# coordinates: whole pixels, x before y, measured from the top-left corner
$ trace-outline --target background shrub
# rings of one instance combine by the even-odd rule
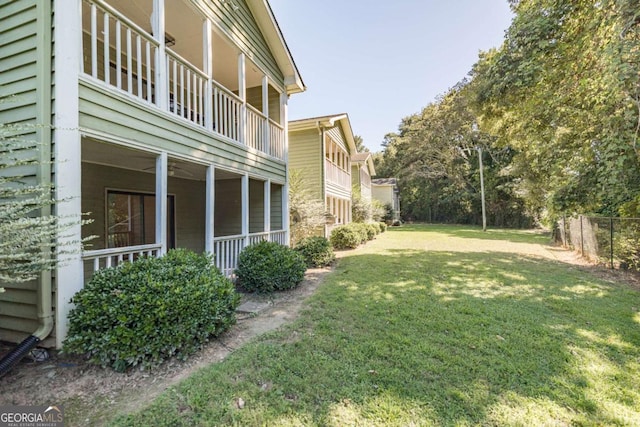
[[[372,223],[367,223],[365,224],[367,231],[367,236],[368,240],[370,240],[374,239],[377,234],[379,234],[379,227]]]
[[[104,367],[110,366],[119,371],[138,365],[153,366],[172,356],[185,358],[196,350],[212,336],[217,336],[235,322],[235,311],[240,299],[232,284],[212,263],[210,256],[197,254],[183,249],[170,250],[163,258],[141,258],[133,262],[125,262],[116,267],[97,271],[85,287],[72,298],[75,308],[69,313],[69,332],[64,344],[64,352],[88,355],[92,361]]]
[[[379,222],[380,229],[382,233],[386,231],[387,229],[387,224],[384,222]]]
[[[269,292],[294,288],[303,280],[306,269],[306,261],[302,254],[288,247],[275,242],[264,241],[247,247],[239,254],[238,266],[235,271],[240,285],[244,289],[250,292]]]
[[[306,262],[308,267],[321,267],[329,265],[334,261],[335,257],[331,244],[327,238],[315,236],[313,237],[309,237],[301,240],[295,248],[295,250],[302,254]]]
[[[343,249],[352,249],[357,247],[362,241],[362,237],[360,233],[354,228],[347,225],[342,225],[334,228],[331,233],[330,237],[330,241],[334,249],[342,250]]]

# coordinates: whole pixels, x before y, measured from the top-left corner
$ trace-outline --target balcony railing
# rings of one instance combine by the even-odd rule
[[[263,240],[276,242],[284,245],[287,244],[286,239],[286,231],[282,230],[278,230],[270,232],[266,232],[252,233],[248,235],[242,235],[226,236],[214,238],[214,260],[215,264],[226,277],[233,277],[235,268],[237,267],[238,258],[241,251],[247,246],[258,243]]]
[[[285,136],[283,127],[256,109],[176,53],[167,48],[165,57],[158,55],[159,43],[146,31],[102,0],[83,0],[83,49],[85,60],[82,67],[85,74],[108,85],[204,128],[208,128],[211,132],[270,155],[281,160],[285,160]],[[166,87],[157,87],[158,71],[166,74]],[[158,99],[166,99],[165,105],[160,105]]]
[[[326,176],[328,182],[339,186],[343,188],[351,189],[351,178],[350,174],[333,163],[329,159],[325,159]]]
[[[84,261],[93,261],[93,272],[97,271],[102,268],[114,267],[123,262],[131,262],[141,257],[156,257],[160,255],[161,245],[157,244],[142,245],[95,250],[84,251],[82,257]]]
[[[277,242],[283,245],[287,244],[286,238],[287,234],[285,230],[277,230],[269,232],[261,232],[244,235],[225,236],[214,238],[214,263],[226,277],[233,277],[240,253],[246,246],[265,241]],[[141,257],[158,257],[161,252],[161,244],[148,244],[143,245],[84,251],[82,255],[83,262],[92,262],[91,268],[94,272],[104,268],[115,267],[123,262],[131,262]]]

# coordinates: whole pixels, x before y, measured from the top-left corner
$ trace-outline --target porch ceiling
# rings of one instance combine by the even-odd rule
[[[82,142],[82,162],[104,165],[154,174],[157,154],[133,149],[118,145],[100,142],[89,138],[84,138]],[[206,165],[186,161],[173,158],[169,154],[169,173],[170,177],[202,181],[206,180]],[[216,169],[215,174],[215,179],[219,180],[236,178],[240,175],[224,170]]]

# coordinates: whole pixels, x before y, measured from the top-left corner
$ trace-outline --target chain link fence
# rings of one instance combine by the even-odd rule
[[[563,217],[558,221],[555,236],[556,240],[564,246],[577,251],[584,257],[599,264],[607,264],[610,268],[631,269],[640,272],[640,218],[594,217],[581,215],[576,217]]]

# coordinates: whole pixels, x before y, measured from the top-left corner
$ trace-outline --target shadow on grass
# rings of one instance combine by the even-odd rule
[[[480,239],[485,240],[502,240],[517,243],[535,243],[545,245],[552,244],[551,233],[541,230],[534,229],[530,230],[517,230],[511,229],[489,228],[484,232],[480,226],[464,225],[434,224],[421,224],[405,224],[399,227],[390,227],[389,231],[404,231],[411,232],[415,231],[424,232],[433,232],[446,234],[452,237]]]
[[[621,424],[640,416],[640,397],[637,386],[640,339],[639,294],[626,288],[617,288],[555,262],[502,253],[490,258],[481,253],[428,252],[413,250],[389,250],[390,255],[356,254],[345,257],[313,298],[301,318],[278,333],[269,334],[236,352],[225,362],[212,366],[168,393],[146,411],[124,422],[177,423],[184,425],[347,425],[351,424],[404,425],[415,423],[442,425],[465,424],[501,425],[562,424]],[[246,404],[241,410],[233,404],[240,396]]]

